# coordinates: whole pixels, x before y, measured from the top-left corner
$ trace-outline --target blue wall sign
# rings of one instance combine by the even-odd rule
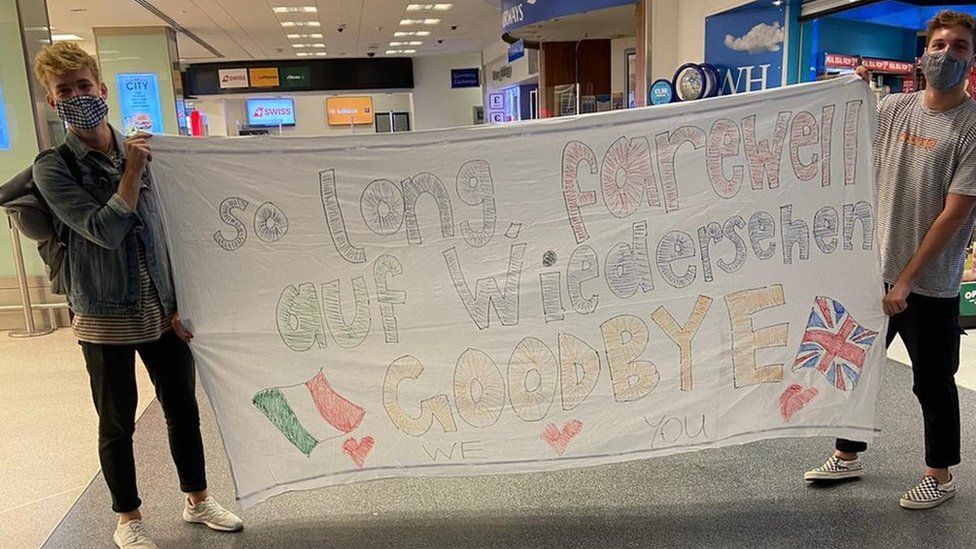
[[[705,47],[705,61],[718,69],[721,81],[721,94],[739,93],[783,86],[785,49],[789,47],[787,5],[774,6],[767,2],[754,2],[743,7],[706,18]]]
[[[463,69],[451,69],[451,88],[459,88],[480,87],[480,72],[478,68],[467,68]]]
[[[6,120],[6,114],[5,110],[6,106],[3,97],[2,86],[0,86],[0,150],[10,150],[10,140]]]
[[[508,62],[510,63],[524,56],[524,40],[520,39],[514,43],[509,46],[508,53]]]
[[[116,74],[116,79],[123,133],[127,134],[133,131],[140,131],[150,133],[164,133],[164,128],[159,97],[157,77],[155,73],[142,73],[138,74]]]
[[[638,0],[502,0],[502,30],[506,32],[527,25],[569,15],[629,4],[636,4]]]

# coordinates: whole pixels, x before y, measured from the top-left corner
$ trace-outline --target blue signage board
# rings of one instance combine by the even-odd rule
[[[741,93],[783,86],[785,49],[789,47],[787,13],[789,4],[785,2],[778,6],[765,1],[757,1],[740,8],[706,18],[705,35],[705,62],[714,66],[719,72],[721,94]]]
[[[127,134],[137,131],[152,133],[164,133],[163,121],[156,73],[122,73],[115,76],[122,123],[123,133]]]
[[[451,69],[451,88],[459,88],[480,87],[480,72],[478,68],[467,68],[463,69]]]
[[[637,3],[637,0],[502,0],[502,31],[507,32],[529,24],[537,23],[555,18],[607,8]]]
[[[184,100],[181,97],[176,100],[178,126],[180,130],[180,135],[188,135],[188,123],[186,115],[186,108]]]
[[[6,111],[5,113],[6,106],[3,97],[2,85],[0,85],[0,150],[10,150],[10,140],[7,127],[6,116]]]
[[[520,39],[514,43],[509,46],[508,53],[508,62],[510,63],[524,56],[524,40]]]

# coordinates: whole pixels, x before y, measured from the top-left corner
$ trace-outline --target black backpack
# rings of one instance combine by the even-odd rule
[[[21,233],[37,243],[38,252],[47,269],[53,292],[60,295],[67,295],[69,284],[69,276],[67,260],[67,238],[70,229],[53,214],[49,206],[38,190],[33,179],[33,166],[29,166],[0,187],[0,207],[6,210]],[[82,179],[81,169],[73,153],[65,142],[60,145],[43,152],[35,158],[35,162],[46,154],[59,154],[65,162],[75,181],[79,183]]]

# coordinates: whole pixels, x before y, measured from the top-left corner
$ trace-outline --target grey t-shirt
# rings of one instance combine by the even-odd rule
[[[923,91],[911,94],[897,94],[884,97],[878,107],[878,124],[875,146],[875,162],[878,191],[878,220],[884,280],[892,285],[913,257],[933,223],[943,210],[947,194],[976,196],[976,101],[969,101],[949,111],[937,113],[926,108],[923,103]],[[954,297],[958,295],[967,246],[973,233],[974,219],[971,215],[939,255],[923,268],[911,289],[913,293],[934,297]]]

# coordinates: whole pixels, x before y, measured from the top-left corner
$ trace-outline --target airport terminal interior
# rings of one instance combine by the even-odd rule
[[[913,392],[912,361],[901,337],[894,339],[884,357],[882,334],[877,334],[867,360],[877,369],[862,378],[878,395],[857,413],[873,410],[877,437],[862,457],[864,476],[826,485],[804,482],[804,472],[828,459],[834,440],[829,432],[842,413],[845,378],[853,387],[859,376],[846,363],[817,376],[822,396],[837,396],[832,407],[817,408],[822,423],[804,436],[730,436],[725,444],[702,444],[644,456],[599,458],[613,454],[619,443],[587,440],[594,458],[571,467],[547,462],[498,464],[487,474],[450,474],[447,465],[431,474],[398,474],[399,458],[393,451],[373,451],[390,465],[371,474],[363,467],[374,438],[350,438],[333,452],[348,466],[348,455],[360,469],[329,483],[278,481],[283,469],[269,466],[259,474],[254,467],[236,466],[248,451],[290,455],[281,462],[304,468],[325,455],[312,449],[326,440],[299,425],[291,430],[284,423],[315,409],[331,424],[338,424],[363,411],[336,394],[321,372],[336,380],[342,365],[374,370],[381,381],[389,360],[376,358],[366,348],[346,349],[360,319],[360,291],[373,315],[370,341],[395,342],[398,321],[402,333],[411,328],[433,354],[453,343],[454,335],[506,323],[508,281],[518,252],[519,229],[532,237],[552,229],[572,247],[526,257],[522,283],[530,286],[521,314],[540,317],[519,338],[536,329],[558,344],[559,367],[564,366],[563,352],[573,341],[588,346],[606,371],[592,397],[618,391],[612,346],[567,336],[549,322],[577,323],[587,295],[599,292],[597,282],[585,282],[605,275],[618,298],[622,293],[611,281],[642,276],[616,272],[605,248],[574,267],[574,260],[587,239],[582,223],[593,229],[600,214],[613,221],[601,205],[605,200],[619,223],[627,215],[612,210],[607,196],[637,176],[626,169],[607,175],[608,149],[619,134],[607,139],[603,133],[636,120],[677,128],[683,115],[733,118],[731,130],[717,135],[739,137],[738,119],[747,120],[737,106],[759,97],[788,102],[790,88],[799,93],[846,80],[850,86],[835,89],[860,94],[872,102],[926,91],[934,84],[926,79],[927,23],[944,9],[976,17],[976,3],[917,0],[460,0],[443,3],[421,3],[405,0],[0,0],[0,184],[16,177],[44,150],[59,145],[71,131],[47,99],[46,84],[35,79],[33,61],[43,48],[59,43],[75,44],[97,61],[100,82],[106,85],[107,122],[125,137],[142,132],[158,136],[177,136],[165,146],[220,151],[226,146],[238,151],[278,150],[273,147],[323,148],[325,154],[344,156],[338,162],[368,186],[382,189],[375,226],[367,219],[368,191],[341,189],[352,177],[339,173],[340,192],[346,192],[342,208],[327,199],[337,183],[319,171],[312,192],[298,201],[310,204],[322,231],[331,230],[334,238],[322,240],[323,251],[343,274],[324,272],[283,292],[280,284],[239,300],[272,321],[270,334],[256,334],[244,318],[219,321],[217,331],[198,321],[202,337],[191,344],[199,373],[195,387],[210,495],[245,522],[241,532],[222,532],[185,522],[183,500],[167,436],[167,422],[146,367],[137,359],[134,373],[138,392],[134,453],[146,532],[159,547],[204,548],[427,548],[822,547],[976,547],[976,467],[976,421],[976,336],[961,334],[957,382],[961,423],[961,464],[951,467],[956,490],[954,499],[927,511],[911,511],[899,507],[899,497],[919,481],[926,463],[922,411]],[[72,309],[29,233],[7,209],[0,227],[0,442],[0,549],[112,547],[117,518],[99,459],[99,420],[93,401],[93,386],[79,340],[79,311]],[[501,179],[507,158],[518,167],[535,160],[529,143],[544,143],[548,131],[562,139],[576,131],[600,143],[592,163],[583,151],[574,160],[575,171],[566,168],[569,152],[545,174],[557,189],[554,211],[584,220],[573,225],[577,239],[565,223],[533,227],[508,221],[500,197],[496,235],[484,253],[498,269],[476,272],[471,243],[496,215],[478,182],[487,169],[454,161],[451,142],[457,140],[473,159],[475,152],[490,161],[497,196],[514,182]],[[294,372],[313,354],[317,362],[311,374],[293,378],[307,384],[315,402],[286,413],[261,406],[257,394],[250,412],[253,448],[242,447],[231,428],[238,420],[221,405],[220,384],[233,383],[234,368],[211,371],[220,352],[233,356],[234,338],[247,339],[251,335],[269,348],[311,351],[289,354]],[[201,233],[189,224],[165,223],[168,236],[179,242],[218,241],[211,254],[235,265],[214,270],[213,285],[231,284],[222,274],[246,267],[238,250],[253,221],[254,234],[244,251],[260,246],[287,254],[308,243],[300,232],[305,213],[291,213],[292,243],[283,238],[288,225],[272,226],[279,211],[269,196],[289,197],[286,181],[268,182],[268,193],[214,207]],[[458,383],[465,344],[455,349],[437,387],[416,388],[428,374],[418,360],[395,363],[404,369],[399,402],[395,383],[391,400],[386,382],[377,383],[375,405],[385,421],[387,412],[401,405],[407,410],[396,427],[403,448],[458,414],[459,431],[470,434],[476,421],[466,416],[460,402]],[[398,271],[413,266],[376,262],[374,287],[374,261],[380,253],[409,248],[413,259],[426,252],[441,271],[452,264],[446,240],[456,241],[467,280],[453,269],[443,288],[430,292],[480,309],[486,325],[438,328],[436,318],[424,329],[416,328],[421,321],[404,302],[423,295],[411,287],[409,298],[395,291]],[[628,258],[645,258],[648,278],[632,281],[631,294],[656,288],[648,282],[652,269],[657,290],[646,294],[653,304],[655,292],[672,291],[662,261],[672,264],[682,245],[669,253],[661,239],[667,228],[653,226],[668,191],[653,204],[654,172],[667,184],[665,167],[648,160],[648,201],[638,212],[650,220],[650,227],[627,218],[617,249]],[[870,172],[869,161],[846,164],[841,142],[852,112],[839,110],[807,126],[793,118],[789,132],[782,126],[787,144],[783,157],[802,155],[826,166],[837,163],[832,190],[844,185],[845,169]],[[683,365],[695,358],[696,388],[709,386],[707,363],[714,362],[715,383],[733,380],[733,360],[743,360],[738,345],[740,334],[733,319],[732,336],[716,335],[715,340],[735,338],[732,349],[719,356],[688,350],[687,356],[671,342],[666,359],[649,351],[639,360],[657,360],[660,374],[659,388],[677,398],[695,398]],[[708,249],[706,228],[688,238],[694,245],[684,258],[703,256],[691,264],[720,285],[754,272],[757,231],[749,214],[756,209],[739,200],[716,200],[699,209],[716,207],[715,219],[723,222],[739,213],[749,222],[750,243],[726,223],[724,236],[749,248],[747,267],[738,275],[720,258],[714,270],[704,257]],[[619,163],[626,163],[648,142],[647,154],[661,155],[662,142],[691,155],[700,148],[718,156],[718,178],[757,183],[745,161],[733,171],[732,161],[746,158],[749,137],[729,148],[715,152],[714,127],[707,140],[702,129],[700,145],[690,136],[684,141],[664,133],[623,142]],[[844,239],[843,250],[829,257],[840,270],[853,233],[855,254],[859,250],[863,217],[845,206],[840,223],[837,209],[829,216],[812,209],[802,215],[812,232],[798,248],[811,250],[810,269],[827,269],[823,231],[832,231],[834,246]],[[443,145],[443,163],[438,152],[428,153],[430,165],[449,166],[452,173],[426,178],[411,166],[377,172],[385,154],[397,160],[400,149]],[[561,423],[570,405],[563,401],[563,408],[535,418],[545,440],[563,459],[572,454],[571,441],[583,424]],[[959,327],[976,329],[976,268],[970,243],[959,287]],[[526,418],[511,388],[512,410],[505,410],[493,436],[490,428],[480,431],[473,450],[519,443],[522,434],[498,432],[499,425],[520,429],[529,423],[508,422],[517,413]],[[771,377],[779,400],[768,410],[781,410],[784,429],[804,419],[797,410],[818,393],[812,388],[807,396]],[[745,335],[756,338],[746,352],[753,364],[773,356],[769,350],[752,352],[770,345],[772,317],[745,317]],[[652,340],[669,342],[664,334],[684,334],[690,307],[672,317],[662,308],[646,321]],[[309,288],[318,329],[303,332],[283,310],[280,299],[306,299]],[[223,165],[229,174],[267,173],[276,156],[242,153]],[[197,291],[194,303],[218,303],[203,286],[178,283],[187,262],[174,254],[173,271],[177,296]],[[240,482],[263,475],[274,477],[277,485],[257,499],[244,499]],[[810,147],[797,154],[797,148],[822,142],[817,137],[795,144],[817,130],[836,134],[833,158],[827,143],[820,158]],[[878,279],[871,314],[883,319],[879,255],[863,267]],[[861,358],[850,358],[849,347],[831,344],[822,360],[854,360],[859,373],[866,349],[855,348]],[[852,293],[844,285],[858,275],[824,271],[822,278],[841,294]],[[368,276],[349,281],[367,260],[349,260],[364,239],[370,240]],[[579,383],[585,360],[568,358],[577,376],[560,369],[563,400],[568,384]],[[454,206],[454,226],[447,222],[437,185],[448,190]],[[835,301],[833,311],[820,311],[829,325],[833,314],[848,320],[867,313],[845,310]],[[496,369],[511,376],[521,344],[510,358],[498,356]],[[420,229],[409,205],[411,193],[435,196],[422,198]],[[750,422],[750,410],[729,405],[736,427]],[[274,398],[288,408],[285,383],[272,376]],[[713,309],[734,312],[731,298],[715,292]],[[969,97],[976,101],[976,69],[970,68],[964,84]],[[548,379],[540,373],[524,378],[526,395]],[[326,410],[316,391],[326,391],[331,406],[344,406],[341,418]],[[677,307],[678,296],[695,300],[701,290],[693,286],[665,303]],[[647,316],[653,308],[618,306],[619,312]],[[470,399],[476,404],[492,387],[479,382]],[[649,416],[664,402],[645,398]],[[324,321],[320,319],[315,285],[320,283]],[[608,432],[614,431],[612,415],[599,420]],[[459,434],[456,451],[473,451]],[[800,327],[790,327],[790,342],[799,341]],[[393,214],[401,216],[392,228],[381,224]],[[772,296],[754,312],[781,303]],[[632,341],[618,342],[618,352],[629,352]],[[541,313],[528,310],[544,300],[545,319]],[[344,215],[349,234],[336,234]],[[800,260],[798,280],[810,275]],[[525,202],[542,195],[524,189]],[[796,354],[795,344],[789,350],[787,372]],[[472,179],[471,188],[463,188],[462,172]],[[863,108],[858,115],[873,120],[874,112]],[[218,343],[209,346],[206,338],[215,330]],[[396,244],[392,242],[402,222],[406,227]],[[336,278],[333,303],[327,281]],[[728,259],[735,251],[715,244]],[[783,403],[794,398],[802,400],[794,409]],[[268,261],[254,260],[254,269],[266,268]],[[109,200],[106,210],[126,209]],[[714,243],[722,239],[722,225],[717,226]],[[601,298],[612,299],[611,292],[603,285]],[[471,371],[486,367],[472,358]],[[670,318],[675,332],[662,331]],[[582,408],[599,410],[591,399]],[[789,168],[783,186],[792,184]],[[442,392],[443,400],[425,397]],[[693,204],[694,194],[680,197]],[[276,303],[278,331],[273,329]],[[865,229],[865,240],[876,236]],[[645,190],[637,186],[639,202]],[[240,240],[232,239],[239,225]],[[466,297],[461,286],[475,293]],[[770,283],[749,281],[754,287]],[[515,297],[515,316],[521,306]],[[549,352],[553,368],[558,360]],[[855,81],[860,73],[868,82]],[[638,361],[639,352],[626,360]],[[348,434],[355,425],[339,430]],[[926,149],[928,142],[913,142]],[[323,206],[328,225],[322,223]]]

